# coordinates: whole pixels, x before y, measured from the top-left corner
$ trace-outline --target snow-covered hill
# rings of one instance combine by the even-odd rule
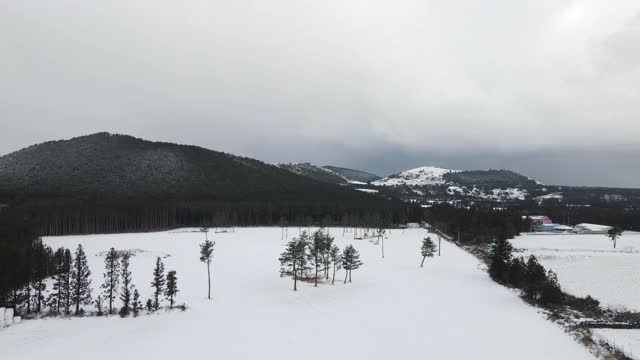
[[[445,184],[446,182],[443,176],[446,174],[454,172],[459,172],[459,170],[452,170],[429,166],[425,166],[412,169],[396,174],[384,178],[374,182],[372,184],[376,186],[398,186],[402,185],[411,186],[418,186],[441,185]]]
[[[408,170],[385,178],[372,183],[372,185],[393,190],[395,194],[404,193],[406,197],[412,199],[418,196],[429,200],[434,198],[439,199],[450,197],[488,200],[495,201],[525,200],[530,194],[532,187],[537,185],[534,181],[524,176],[508,170],[474,170],[470,171],[445,169],[431,166],[427,166]]]
[[[73,249],[82,242],[87,253],[95,296],[103,279],[104,252],[111,247],[122,250],[137,250],[131,261],[133,281],[144,301],[152,295],[150,284],[155,256],[164,256],[165,269],[177,271],[179,292],[176,302],[188,304],[188,311],[161,312],[122,319],[117,316],[66,319],[58,318],[26,321],[18,326],[0,330],[0,359],[40,360],[45,358],[75,360],[151,359],[155,360],[264,359],[295,359],[324,360],[328,358],[384,360],[393,359],[492,359],[496,360],[593,359],[588,351],[557,326],[520,299],[516,293],[493,282],[476,258],[454,245],[442,241],[442,256],[428,259],[421,270],[420,242],[427,234],[424,229],[394,230],[385,241],[385,259],[380,256],[381,247],[364,240],[354,240],[352,233],[343,234],[343,228],[329,230],[340,248],[352,243],[361,254],[362,268],[353,272],[353,283],[343,284],[344,270],[337,273],[335,286],[323,281],[316,289],[311,282],[298,282],[298,292],[292,292],[292,279],[279,277],[279,256],[285,244],[281,228],[241,228],[232,233],[208,234],[216,243],[212,272],[212,301],[207,300],[207,268],[199,260],[199,244],[206,238],[198,229],[153,233],[76,236],[46,238],[45,242],[55,248],[63,246]],[[293,227],[288,230],[289,239],[300,231]]]

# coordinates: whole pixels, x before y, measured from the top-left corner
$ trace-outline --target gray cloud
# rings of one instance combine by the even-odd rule
[[[194,144],[271,161],[309,161],[359,167],[382,174],[431,163],[452,168],[510,167],[547,182],[590,185],[640,186],[640,166],[634,155],[640,153],[640,40],[640,5],[635,1],[502,1],[484,2],[398,1],[394,2],[285,0],[279,1],[223,1],[114,0],[98,4],[72,0],[54,1],[25,0],[0,2],[0,124],[2,131],[0,154],[37,142],[101,131],[119,132],[152,139]]]

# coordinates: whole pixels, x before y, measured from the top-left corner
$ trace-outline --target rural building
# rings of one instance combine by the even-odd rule
[[[532,226],[536,226],[542,224],[550,224],[553,222],[552,221],[548,216],[544,215],[531,215],[529,216],[524,216],[521,218],[526,219],[530,219]]]
[[[559,224],[551,223],[543,223],[538,225],[534,228],[538,231],[543,232],[566,232],[571,231],[574,229],[572,227]]]
[[[523,220],[529,219],[531,223],[531,231],[545,231],[546,227],[543,228],[542,225],[560,225],[558,224],[553,224],[552,220],[547,216],[545,215],[531,215],[527,216],[522,216]]]
[[[579,234],[607,234],[607,233],[612,227],[610,226],[594,224],[586,223],[582,223],[575,226],[573,231]]]

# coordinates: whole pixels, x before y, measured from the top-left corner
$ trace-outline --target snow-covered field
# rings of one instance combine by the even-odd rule
[[[606,235],[545,235],[527,234],[515,238],[512,242],[513,246],[525,251],[517,255],[528,256],[533,253],[547,269],[551,269],[557,273],[560,284],[569,293],[580,296],[590,295],[599,300],[603,305],[613,307],[624,307],[634,310],[640,310],[640,233],[625,232],[618,240],[616,249]]]
[[[25,360],[49,358],[71,360],[162,359],[328,359],[592,359],[588,351],[509,290],[492,282],[477,259],[452,245],[443,242],[442,256],[426,260],[424,269],[420,269],[420,241],[427,233],[421,229],[394,231],[384,243],[386,259],[381,259],[380,248],[364,240],[353,240],[352,233],[343,238],[341,229],[330,229],[340,247],[352,242],[361,253],[364,266],[353,273],[353,284],[321,284],[318,289],[307,283],[301,284],[298,292],[292,292],[292,280],[279,277],[278,257],[284,246],[279,228],[242,228],[233,233],[209,234],[217,242],[213,268],[213,301],[206,300],[206,266],[199,261],[198,244],[204,240],[204,234],[187,230],[139,234],[78,236],[47,238],[46,242],[53,247],[63,246],[73,248],[80,242],[86,247],[92,272],[94,292],[102,281],[103,253],[110,248],[140,250],[131,261],[134,281],[144,300],[151,295],[150,282],[155,257],[163,256],[167,270],[177,269],[180,291],[177,303],[186,302],[190,309],[186,312],[176,311],[123,319],[116,317],[32,320],[0,331],[0,358]],[[290,228],[289,235],[297,234],[298,229]]]

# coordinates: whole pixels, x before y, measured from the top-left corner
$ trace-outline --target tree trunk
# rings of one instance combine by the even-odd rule
[[[296,263],[295,255],[294,257],[293,263],[293,267],[294,285],[294,291],[297,291],[297,269],[295,265]]]
[[[30,285],[27,284],[26,288],[27,296],[26,295],[27,303],[27,307],[26,311],[28,315],[29,314],[31,313],[31,300],[30,295],[31,297],[30,290]]]
[[[351,283],[352,282],[351,275],[352,270],[349,270],[349,282]]]
[[[42,290],[41,290],[43,286],[42,281],[43,280],[40,280],[39,285],[38,294],[37,311],[39,314],[41,311],[41,304],[42,294]]]
[[[421,264],[421,268],[423,268],[423,265],[426,258],[426,256],[423,256],[423,259]]]
[[[335,264],[334,262],[333,270],[332,285],[333,285],[335,281],[335,277],[336,269]]]
[[[345,277],[344,284],[348,283],[347,282],[348,275],[349,271],[347,270],[345,270]]]
[[[314,258],[315,268],[315,282],[314,286],[317,287],[318,287],[318,258],[317,254]]]

